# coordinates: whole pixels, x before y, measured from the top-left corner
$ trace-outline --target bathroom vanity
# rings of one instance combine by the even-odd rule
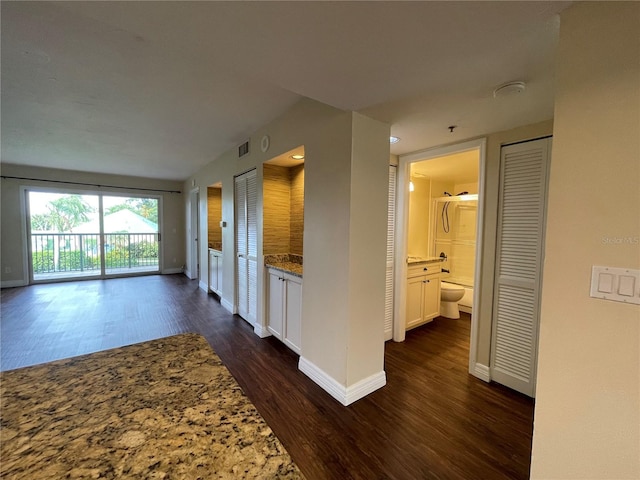
[[[441,258],[420,258],[410,257],[408,261],[406,312],[406,330],[428,323],[440,314],[440,292]]]

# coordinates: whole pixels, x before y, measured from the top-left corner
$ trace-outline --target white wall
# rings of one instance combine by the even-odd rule
[[[543,281],[536,406],[531,475],[532,479],[640,479],[640,306],[589,298],[591,265],[640,268],[640,34],[640,3],[585,2],[574,5],[562,13],[558,60],[553,150],[551,163],[545,262]],[[607,243],[610,238],[626,239],[621,243]]]
[[[250,136],[250,154],[238,159],[236,148],[215,159],[195,175],[185,181],[184,188],[189,188],[194,183],[200,187],[201,203],[206,201],[206,185],[222,182],[222,215],[228,226],[223,231],[223,276],[222,303],[230,309],[235,303],[233,177],[257,166],[258,194],[258,286],[257,333],[265,328],[264,272],[262,254],[262,163],[300,146],[304,146],[305,157],[304,270],[303,287],[302,356],[308,365],[312,365],[334,386],[342,390],[374,374],[383,373],[383,350],[384,287],[386,256],[387,187],[389,155],[389,127],[352,112],[345,112],[305,98],[280,117]],[[263,135],[270,137],[270,146],[267,152],[261,152],[260,145]],[[206,217],[201,219],[200,236],[206,238]],[[206,244],[201,244],[201,257],[206,259]]]
[[[2,163],[2,175],[6,176],[42,179],[46,181],[2,178],[1,233],[2,286],[27,285],[29,273],[26,269],[27,263],[25,256],[24,236],[26,225],[26,221],[21,211],[21,187],[35,187],[47,189],[63,189],[67,191],[95,191],[95,187],[60,183],[53,183],[45,180],[62,182],[66,181],[73,182],[127,187],[132,190],[120,189],[100,188],[101,192],[109,193],[138,195],[145,194],[162,196],[162,215],[160,222],[163,245],[162,249],[161,268],[168,273],[179,271],[185,261],[183,195],[179,193],[142,192],[137,188],[181,191],[182,186],[181,182],[114,175],[109,175],[45,168],[21,166]],[[5,273],[6,267],[11,267],[11,273]]]

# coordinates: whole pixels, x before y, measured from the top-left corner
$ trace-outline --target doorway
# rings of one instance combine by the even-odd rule
[[[159,273],[160,267],[159,198],[121,196],[97,193],[30,190],[26,189],[28,211],[27,221],[30,274],[30,283],[83,278],[104,278],[112,276],[124,276],[145,273]]]
[[[187,250],[188,256],[187,269],[186,274],[189,279],[199,279],[200,260],[199,241],[199,189],[195,189],[190,192],[189,211],[187,217],[187,224],[189,247]]]
[[[400,156],[398,171],[398,205],[397,216],[395,270],[397,274],[396,279],[393,336],[394,341],[404,341],[406,329],[406,301],[407,295],[408,257],[416,253],[409,250],[409,235],[418,238],[417,242],[422,248],[418,256],[437,257],[441,251],[436,252],[435,245],[437,225],[430,221],[428,226],[410,232],[411,212],[409,207],[411,182],[426,180],[426,176],[415,175],[411,179],[412,167],[419,162],[427,165],[431,160],[474,152],[476,156],[477,187],[474,210],[475,252],[482,251],[483,208],[484,200],[484,182],[486,139],[480,139],[456,145],[425,150]],[[459,264],[466,266],[459,273],[473,271],[473,288],[470,301],[471,305],[478,305],[480,281],[480,254],[475,254],[473,260],[467,259]],[[478,319],[472,307],[471,310],[470,345],[469,352],[469,372],[487,381],[484,375],[478,375],[475,364],[478,336]],[[429,211],[432,218],[441,213],[435,200],[446,195],[445,191],[452,195],[463,192],[445,190],[436,180],[430,183],[433,187],[433,195],[429,191]],[[458,242],[457,251],[463,253],[469,249],[465,242]],[[447,213],[446,202],[440,202],[440,209]],[[451,239],[447,248],[452,249],[455,245]],[[448,254],[443,250],[447,260],[451,255],[451,249]],[[441,240],[441,250],[447,241]],[[420,174],[420,169],[413,168],[414,172]],[[449,188],[455,190],[455,183]],[[442,163],[442,168],[446,168],[446,164]]]

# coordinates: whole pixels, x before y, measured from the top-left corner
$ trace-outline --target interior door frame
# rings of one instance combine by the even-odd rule
[[[191,279],[200,279],[200,254],[198,237],[199,239],[199,188],[195,188],[190,191],[189,202],[188,228],[189,242],[189,250],[187,276]]]
[[[482,284],[481,265],[484,231],[485,175],[486,177],[486,138],[481,138],[451,145],[435,147],[399,156],[397,175],[397,191],[395,253],[395,278],[401,280],[395,282],[394,301],[393,340],[399,342],[404,341],[406,334],[404,322],[406,311],[406,283],[407,273],[408,237],[409,186],[410,176],[410,167],[412,163],[418,162],[471,150],[479,150],[478,181],[478,213],[476,223],[476,252],[474,277],[473,308],[471,316],[470,348],[469,357],[469,373],[485,381],[490,381],[489,372],[484,369],[477,369],[476,365],[479,331],[479,322],[478,317]]]

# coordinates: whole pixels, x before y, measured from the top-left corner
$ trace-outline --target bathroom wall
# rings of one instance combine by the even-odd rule
[[[478,182],[473,182],[471,183],[456,183],[453,188],[453,191],[450,193],[457,193],[461,192],[466,191],[470,194],[477,194],[479,193],[478,188]]]
[[[303,255],[304,212],[304,164],[289,168],[290,192],[290,251],[288,252],[297,255]]]
[[[222,230],[220,226],[220,222],[222,218],[222,189],[215,187],[207,187],[207,206],[208,244],[209,248],[213,248],[219,250],[222,248]]]
[[[429,179],[425,178],[416,177],[412,179],[414,189],[409,196],[409,214],[408,237],[408,255],[413,256],[426,257],[430,256],[429,251],[429,230],[431,195],[431,183]]]

